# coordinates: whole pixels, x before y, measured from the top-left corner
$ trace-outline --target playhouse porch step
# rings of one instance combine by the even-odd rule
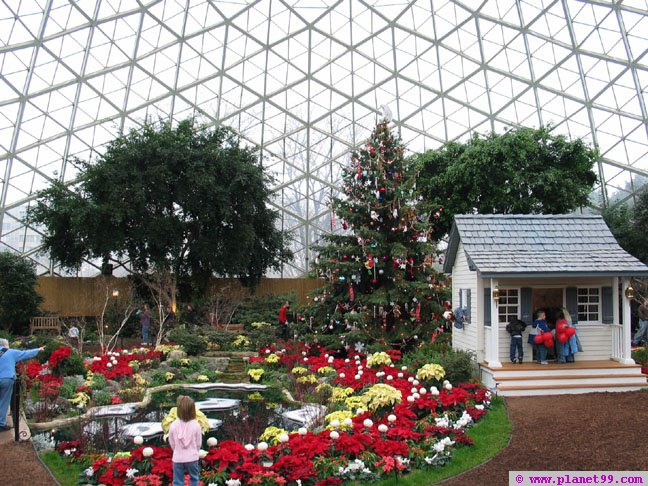
[[[485,363],[481,364],[480,368],[482,380],[487,387],[501,395],[508,396],[573,394],[595,392],[632,391],[648,387],[647,377],[641,373],[641,367],[637,365],[625,365],[612,360],[602,360],[571,363],[551,363],[547,365],[540,365],[536,363],[511,364],[505,363],[500,367],[492,367]]]
[[[648,385],[644,379],[644,383],[635,385],[619,383],[595,383],[587,385],[582,384],[544,385],[533,386],[501,385],[497,387],[497,394],[501,396],[510,397],[545,395],[580,394],[598,392],[614,392],[637,391],[646,388]]]

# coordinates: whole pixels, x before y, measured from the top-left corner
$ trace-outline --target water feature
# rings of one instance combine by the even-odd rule
[[[286,402],[282,394],[274,389],[268,389],[262,385],[225,383],[215,384],[190,384],[184,388],[153,393],[149,405],[145,408],[139,408],[134,404],[110,405],[93,409],[90,419],[75,424],[59,427],[46,432],[35,433],[35,444],[51,444],[52,438],[57,443],[64,441],[80,441],[85,449],[99,452],[108,451],[130,450],[134,447],[133,438],[140,435],[147,445],[164,445],[161,421],[175,404],[178,395],[188,395],[194,399],[198,408],[209,418],[210,432],[204,434],[204,439],[215,437],[219,440],[235,440],[245,443],[256,442],[267,426],[273,425],[291,431],[309,423],[321,411],[313,406],[304,407],[301,411],[298,405]]]

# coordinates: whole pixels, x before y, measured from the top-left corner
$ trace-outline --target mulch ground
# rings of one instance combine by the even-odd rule
[[[648,470],[648,392],[635,392],[607,393],[537,397],[507,398],[506,403],[513,426],[512,438],[509,446],[488,462],[460,475],[440,483],[444,486],[507,486],[509,470],[564,471],[643,471]],[[48,486],[56,484],[37,459],[31,443],[10,443],[0,444],[0,483],[4,486]]]
[[[472,470],[443,482],[443,486],[484,485],[508,485],[508,471],[644,471],[648,469],[648,392],[597,393],[574,395],[508,398],[506,403],[513,426],[511,444],[490,461]]]

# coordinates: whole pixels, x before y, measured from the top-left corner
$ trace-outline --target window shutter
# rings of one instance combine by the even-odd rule
[[[457,307],[462,308],[463,306],[463,290],[461,289],[459,289],[459,306]]]
[[[604,287],[601,289],[602,317],[602,323],[609,324],[613,323],[613,315],[612,292],[612,287]]]
[[[577,287],[566,287],[566,307],[572,319],[572,323],[576,323],[578,319]]]
[[[485,287],[484,290],[484,326],[491,326],[491,287]]]
[[[521,288],[520,303],[520,312],[521,320],[528,324],[531,324],[533,320],[532,297],[532,288]]]
[[[471,289],[467,289],[466,295],[467,321],[468,322],[472,321],[471,320]]]

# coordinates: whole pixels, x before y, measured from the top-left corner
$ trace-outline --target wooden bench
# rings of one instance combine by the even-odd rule
[[[56,316],[42,316],[38,317],[34,317],[30,319],[30,334],[34,334],[34,331],[46,331],[55,330],[60,336],[61,330],[61,320]]]

